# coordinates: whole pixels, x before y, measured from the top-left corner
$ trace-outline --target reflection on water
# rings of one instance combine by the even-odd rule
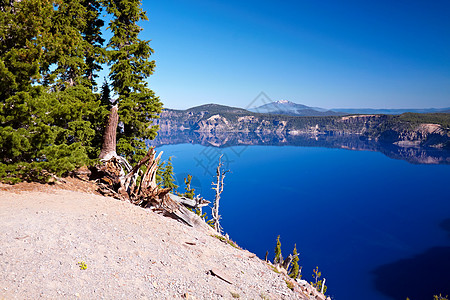
[[[415,164],[450,164],[450,151],[432,148],[410,147],[401,147],[393,144],[379,143],[374,141],[366,140],[357,135],[289,135],[281,133],[275,134],[265,134],[238,132],[223,132],[215,134],[207,132],[185,131],[161,132],[160,130],[156,139],[150,142],[150,145],[156,146],[187,143],[218,147],[229,147],[241,145],[301,146],[306,147],[316,147],[337,148],[355,150],[378,151],[391,158],[402,160]]]
[[[219,154],[228,155],[231,173],[227,176],[221,204],[222,224],[226,231],[239,245],[263,258],[268,249],[271,260],[277,235],[281,235],[283,255],[287,256],[296,245],[301,254],[300,261],[304,280],[311,280],[312,270],[318,265],[327,281],[328,292],[338,300],[389,300],[396,299],[405,300],[408,295],[411,300],[432,299],[433,294],[448,293],[439,282],[443,278],[450,282],[449,276],[443,273],[450,268],[440,261],[447,257],[450,243],[446,233],[437,227],[450,228],[449,221],[441,222],[449,217],[450,205],[449,165],[435,165],[413,164],[390,158],[373,151],[380,151],[381,146],[369,141],[362,141],[358,137],[322,136],[288,137],[281,135],[270,138],[256,136],[253,140],[242,134],[215,136],[192,133],[185,135],[159,136],[159,143],[176,144],[157,147],[159,151],[164,151],[164,160],[172,155],[177,181],[181,186],[178,191],[183,192],[185,173],[194,175],[196,187],[205,199],[214,200],[214,193],[211,187]],[[436,290],[425,290],[426,297],[415,297],[418,277],[424,282],[423,286],[433,286]],[[438,160],[440,156],[426,154],[415,156],[416,161],[428,157]],[[426,280],[433,276],[433,272],[441,277],[432,285]],[[331,147],[366,150],[370,151],[341,151],[337,149]],[[405,273],[401,272],[404,264],[414,266]],[[315,146],[311,147],[286,147],[268,146],[273,145]],[[199,160],[210,167],[211,174],[205,171]],[[396,295],[402,295],[402,290],[409,293],[400,298],[391,298]],[[212,144],[223,148],[207,147]],[[383,149],[387,154],[393,151]],[[371,272],[378,269],[378,273]]]
[[[404,259],[378,267],[373,273],[375,276],[375,286],[378,291],[394,299],[406,299],[407,296],[411,299],[432,299],[433,295],[450,295],[450,247],[434,247],[425,252],[408,259]]]
[[[446,231],[448,235],[448,236],[450,240],[450,218],[448,218],[444,220],[438,225],[442,228],[440,229],[442,229]],[[450,282],[449,280],[449,284],[450,286]]]

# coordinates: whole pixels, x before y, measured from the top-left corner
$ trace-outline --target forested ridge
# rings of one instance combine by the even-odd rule
[[[285,121],[290,129],[300,129],[317,125],[322,128],[326,128],[331,131],[340,130],[347,130],[350,132],[357,130],[362,126],[366,127],[366,131],[371,132],[382,130],[388,130],[397,128],[401,128],[406,130],[412,128],[418,124],[437,124],[447,131],[450,127],[450,113],[404,113],[400,115],[390,115],[376,114],[370,115],[350,114],[346,116],[294,116],[266,113],[258,113],[245,110],[245,109],[214,104],[208,104],[183,110],[165,109],[157,123],[171,122],[174,123],[182,123],[185,128],[189,128],[202,121],[206,121],[214,115],[219,115],[225,118],[230,122],[228,128],[234,130],[233,126],[238,123],[240,118],[245,117],[249,117],[260,120],[266,121],[267,124],[278,124]],[[250,131],[255,130],[259,123],[254,121],[250,127]],[[370,125],[366,120],[371,120]],[[270,125],[265,126],[269,129]]]
[[[110,107],[116,103],[119,108],[120,127],[117,134],[117,152],[132,162],[138,161],[146,152],[145,140],[155,138],[157,127],[150,124],[161,110],[162,104],[145,80],[154,72],[155,62],[150,58],[153,51],[148,41],[139,39],[139,34],[142,30],[138,22],[147,20],[146,13],[142,10],[140,0],[74,0],[64,1],[30,0],[25,1],[0,1],[0,177],[2,181],[13,182],[20,180],[45,180],[52,174],[61,175],[83,165],[93,163],[100,151],[104,125]],[[107,66],[109,74],[102,87],[98,87],[98,72]],[[110,38],[105,41],[105,34],[108,30]]]

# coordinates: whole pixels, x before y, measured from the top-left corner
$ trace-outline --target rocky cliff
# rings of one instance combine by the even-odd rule
[[[207,134],[236,133],[250,133],[260,135],[270,135],[295,136],[307,135],[311,136],[332,135],[356,135],[363,139],[384,143],[393,144],[403,147],[419,146],[446,149],[450,149],[450,130],[446,122],[450,118],[450,114],[432,114],[438,116],[422,115],[416,116],[406,115],[395,116],[389,115],[360,115],[313,117],[304,117],[280,115],[254,113],[242,109],[210,104],[185,110],[175,110],[167,109],[162,112],[160,118],[156,122],[160,127],[160,134],[165,135],[172,133],[189,131]],[[425,121],[436,120],[436,123],[422,123],[421,118]]]
[[[400,122],[386,128],[386,124],[381,124],[372,131],[367,134],[367,138],[380,142],[389,143],[403,147],[420,146],[424,147],[443,148],[450,149],[450,130],[438,124],[422,124],[424,123],[413,124],[405,122]]]

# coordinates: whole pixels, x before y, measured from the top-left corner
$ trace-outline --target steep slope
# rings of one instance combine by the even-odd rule
[[[196,299],[231,299],[238,296],[244,299],[260,299],[264,297],[272,299],[308,299],[295,282],[295,292],[288,288],[283,274],[276,273],[264,262],[248,251],[237,249],[202,231],[198,231],[171,219],[156,214],[125,202],[96,195],[57,189],[46,186],[39,189],[46,191],[24,191],[14,187],[0,185],[0,223],[2,230],[0,237],[0,299],[34,299],[39,297],[49,299],[95,299],[99,298],[114,299]],[[86,263],[86,270],[79,267],[80,262]],[[308,285],[302,288],[306,292]]]

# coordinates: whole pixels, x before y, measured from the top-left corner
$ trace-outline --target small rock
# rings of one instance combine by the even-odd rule
[[[181,296],[185,299],[194,300],[197,299],[193,296],[187,293],[185,293]]]
[[[308,283],[306,280],[298,279],[297,277],[296,281],[302,286],[306,286]]]

